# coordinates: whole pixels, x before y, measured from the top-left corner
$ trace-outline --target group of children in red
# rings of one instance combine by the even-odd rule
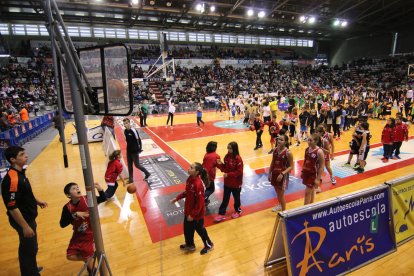
[[[401,159],[400,154],[400,150],[403,141],[408,141],[408,129],[407,125],[403,123],[402,118],[397,115],[396,119],[392,118],[388,118],[386,121],[386,124],[382,132],[381,141],[383,145],[383,149],[384,151],[382,160],[385,164],[390,159]]]
[[[217,142],[211,140],[206,147],[206,153],[203,159],[203,163],[193,163],[188,170],[189,177],[186,182],[186,187],[184,192],[179,194],[176,198],[172,199],[170,203],[174,203],[181,199],[185,198],[184,213],[184,231],[185,243],[180,245],[180,249],[189,252],[195,252],[194,233],[197,232],[203,241],[204,247],[200,252],[201,256],[207,253],[214,248],[214,244],[210,239],[204,225],[204,219],[206,207],[210,202],[209,198],[212,193],[214,193],[215,187],[214,181],[216,176],[216,168],[220,169],[223,173],[224,183],[223,199],[219,209],[219,214],[215,217],[215,221],[219,222],[225,219],[226,210],[232,193],[234,200],[234,211],[231,217],[235,219],[239,217],[242,213],[240,197],[243,177],[243,162],[239,153],[238,144],[235,142],[230,142],[227,147],[228,151],[223,162],[220,157],[216,152],[217,146]]]
[[[204,226],[204,219],[206,208],[210,202],[209,198],[215,190],[216,167],[223,172],[224,184],[223,198],[218,214],[215,218],[216,223],[226,219],[226,211],[232,193],[234,200],[234,211],[231,217],[238,218],[242,213],[240,197],[243,179],[243,162],[236,142],[230,142],[227,147],[228,151],[223,162],[217,152],[217,142],[211,140],[206,147],[206,152],[202,164],[195,162],[189,167],[185,190],[170,202],[174,203],[185,198],[184,213],[184,233],[185,243],[178,247],[183,251],[192,252],[196,250],[194,240],[194,232],[199,233],[204,245],[199,254],[204,255],[215,247]],[[273,154],[269,170],[268,179],[275,190],[280,204],[273,208],[272,211],[286,210],[286,201],[284,195],[289,183],[289,174],[293,168],[293,156],[289,149],[290,141],[286,133],[289,128],[280,128],[275,116],[262,122],[258,113],[252,125],[257,135],[255,150],[262,147],[261,136],[265,125],[269,126],[270,141],[272,148],[269,154]],[[324,125],[319,125],[307,139],[308,146],[305,150],[304,159],[301,174],[302,182],[305,186],[305,192],[304,205],[314,203],[315,193],[320,187],[324,167],[330,175],[332,184],[336,183],[330,164],[334,154],[334,147],[333,138]],[[86,197],[81,195],[78,185],[74,183],[68,183],[63,191],[71,200],[63,207],[61,222],[62,228],[72,223],[74,231],[67,253],[67,259],[72,260],[81,260],[86,261],[92,256],[94,251],[92,230],[90,226],[88,209]],[[402,142],[408,140],[408,128],[402,121],[401,117],[397,115],[397,119],[389,118],[382,132],[382,142],[384,146],[384,153],[383,162],[388,162],[388,159],[400,159],[400,149]],[[356,127],[352,137],[351,148],[348,161],[345,165],[350,165],[353,155],[357,155],[357,161],[354,167],[358,172],[363,172],[369,150],[369,141],[371,137],[369,130],[369,124],[365,121],[361,121]],[[98,204],[113,196],[116,190],[118,177],[124,182],[121,176],[122,166],[120,162],[122,152],[116,151],[111,154],[105,178],[109,188],[104,192],[98,183],[94,185],[99,191]],[[94,269],[89,265],[88,270]]]

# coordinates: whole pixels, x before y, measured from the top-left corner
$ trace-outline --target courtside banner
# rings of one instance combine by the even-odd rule
[[[285,227],[285,245],[288,250],[288,268],[291,275],[336,275],[346,273],[395,250],[396,248],[389,206],[389,189],[387,185],[381,185],[373,188],[333,199],[328,201],[306,206],[287,212],[284,219]]]
[[[402,178],[386,183],[391,186],[392,194],[393,222],[394,220],[395,235],[397,244],[407,241],[414,236],[414,215],[413,217],[414,204],[413,200],[414,194],[414,176],[410,176],[408,177]]]

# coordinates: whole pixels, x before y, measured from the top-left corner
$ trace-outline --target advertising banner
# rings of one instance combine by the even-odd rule
[[[410,177],[412,178],[399,183],[391,184],[392,194],[393,217],[395,232],[396,242],[399,243],[404,241],[414,236],[414,218],[413,214],[414,206],[413,198],[414,194],[414,178]]]
[[[395,250],[396,246],[394,238],[393,227],[390,223],[389,188],[385,185],[381,185],[374,188],[331,200],[327,203],[323,203],[297,209],[284,218],[286,233],[286,242],[285,246],[288,250],[289,260],[289,271],[291,275],[338,275],[349,271]]]
[[[140,164],[146,168],[151,174],[151,175],[148,181],[150,190],[154,190],[170,186],[186,183],[188,176],[187,172],[172,158],[166,154],[161,154],[161,155],[145,157],[140,159]]]

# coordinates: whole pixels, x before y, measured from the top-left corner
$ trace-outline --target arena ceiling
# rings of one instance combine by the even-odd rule
[[[363,35],[392,32],[405,28],[414,22],[414,0],[221,0],[192,1],[188,0],[137,0],[138,4],[132,4],[132,0],[56,0],[66,23],[73,25],[114,26],[132,28],[155,28],[165,30],[176,30],[220,32],[298,37],[309,37],[320,39],[346,38]],[[38,0],[29,1],[1,1],[0,14],[0,21],[6,23],[38,23],[44,21],[43,5],[44,1]],[[246,13],[249,9],[253,10],[254,15],[249,17]],[[257,14],[262,11],[266,14],[261,19]]]

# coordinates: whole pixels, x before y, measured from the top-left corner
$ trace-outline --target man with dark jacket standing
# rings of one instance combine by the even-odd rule
[[[140,171],[144,172],[145,176],[144,180],[148,180],[150,174],[143,166],[139,164],[139,154],[142,150],[142,143],[137,130],[131,128],[130,121],[127,117],[123,121],[125,128],[124,133],[127,145],[127,158],[129,177],[129,183],[133,183],[133,163]]]
[[[26,276],[39,275],[43,267],[38,267],[36,257],[38,250],[37,234],[36,231],[37,225],[35,220],[38,214],[37,206],[44,208],[48,206],[46,202],[38,200],[34,195],[29,181],[25,174],[24,166],[27,165],[28,157],[23,147],[13,146],[6,149],[4,153],[5,157],[11,166],[3,180],[1,187],[3,200],[6,207],[9,218],[10,225],[16,230],[19,236],[19,248],[18,252],[21,275]]]

